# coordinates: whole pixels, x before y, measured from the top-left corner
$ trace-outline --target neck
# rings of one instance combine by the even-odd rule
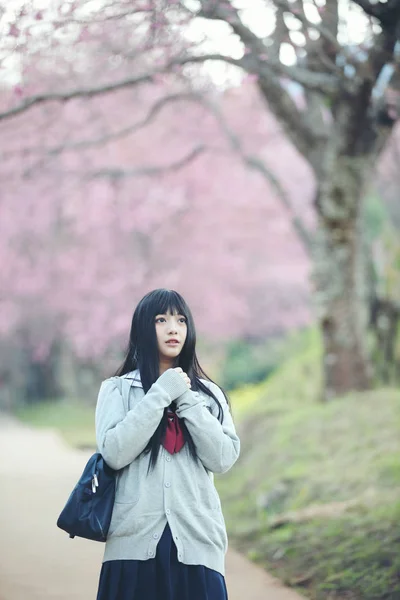
[[[159,366],[159,372],[160,376],[167,370],[173,367],[174,365],[174,361],[170,360],[163,358],[165,359],[160,359]]]

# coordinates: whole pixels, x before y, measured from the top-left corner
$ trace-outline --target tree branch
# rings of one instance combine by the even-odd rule
[[[209,110],[216,119],[229,143],[233,151],[238,154],[241,158],[250,168],[258,171],[272,186],[281,202],[290,213],[294,227],[308,252],[311,248],[311,238],[309,233],[300,219],[295,213],[291,205],[289,197],[277,178],[260,157],[255,155],[246,153],[243,148],[239,138],[228,125],[222,113],[215,103],[211,102],[210,100],[198,95],[193,95],[193,100],[199,102]]]
[[[354,3],[364,10],[364,12],[370,16],[375,18],[381,22],[384,27],[392,27],[396,25],[396,21],[400,15],[400,8],[398,0],[389,0],[385,3],[380,3],[382,2],[371,4],[370,0],[353,0]]]
[[[290,213],[293,226],[308,253],[311,249],[311,235],[299,216],[295,212],[292,206],[288,195],[278,179],[259,156],[245,152],[239,137],[229,126],[222,112],[214,102],[198,93],[191,91],[171,94],[160,99],[153,105],[146,116],[140,121],[132,125],[99,137],[70,144],[60,145],[49,150],[49,154],[53,156],[69,150],[82,149],[109,142],[135,132],[149,124],[166,105],[179,101],[188,101],[198,103],[213,115],[231,148],[248,167],[259,172],[266,181],[270,184],[285,208]],[[198,145],[187,156],[178,161],[165,166],[154,166],[131,169],[106,168],[91,172],[87,175],[88,179],[106,177],[117,179],[129,176],[151,176],[177,170],[187,165],[199,155],[209,149],[204,145]],[[23,174],[30,175],[34,166]]]
[[[287,67],[280,62],[276,64],[268,56],[265,61],[261,59],[268,51],[262,40],[255,35],[248,27],[244,25],[237,10],[227,2],[214,2],[210,0],[201,0],[202,7],[200,14],[206,18],[223,20],[228,23],[239,37],[249,52],[242,60],[243,68],[247,71],[259,74],[258,84],[260,91],[267,101],[271,109],[281,123],[289,137],[302,155],[308,156],[310,151],[325,134],[325,129],[316,129],[306,119],[282,84],[281,77],[286,75],[290,79],[296,81],[308,89],[312,89],[324,94],[332,95],[338,92],[339,78],[325,73],[316,73],[300,67]],[[250,61],[261,63],[262,67],[257,69],[250,65]]]
[[[121,20],[127,17],[139,14],[151,14],[154,12],[154,8],[143,7],[145,8],[132,9],[128,11],[123,12],[109,15],[104,15],[100,18],[94,17],[90,20],[80,19],[76,19],[68,16],[62,20],[58,20],[50,21],[52,25],[58,28],[71,24],[84,25],[89,25],[108,22],[108,21],[112,21]]]
[[[235,62],[247,71],[261,75],[272,70],[278,74],[285,76],[299,83],[307,88],[326,93],[332,94],[338,91],[339,82],[337,77],[323,72],[312,72],[308,70],[297,66],[295,67],[284,65],[282,62],[267,55],[268,49],[260,38],[255,35],[248,27],[243,24],[238,11],[231,6],[221,2],[215,3],[208,0],[202,0],[202,8],[198,15],[208,19],[223,20],[231,26],[234,32],[238,35],[245,46],[251,51],[251,55],[247,56]]]
[[[288,195],[281,185],[277,178],[273,174],[266,166],[264,162],[256,156],[246,155],[241,151],[241,155],[244,161],[249,167],[258,171],[267,180],[272,184],[274,189],[278,192],[278,196],[282,203],[288,211],[290,215],[294,229],[302,242],[304,248],[309,255],[311,254],[312,244],[311,234],[310,233],[299,216],[295,212],[292,206]]]
[[[335,82],[331,76],[321,73],[313,73],[305,69],[294,67],[286,67],[280,64],[262,66],[261,61],[256,61],[248,57],[237,59],[225,55],[212,53],[204,55],[179,57],[171,61],[165,66],[154,71],[96,87],[86,88],[78,88],[69,92],[61,93],[52,92],[35,95],[28,98],[17,106],[0,113],[0,121],[21,114],[34,106],[53,101],[65,102],[78,98],[89,98],[146,83],[154,82],[157,76],[170,72],[174,67],[192,63],[201,63],[208,60],[221,61],[237,66],[248,72],[257,74],[265,78],[275,67],[282,75],[286,75],[291,79],[297,81],[306,87],[319,90],[335,89]],[[281,94],[287,94],[282,87]],[[297,110],[293,102],[292,109]]]
[[[303,24],[303,26],[314,29],[320,33],[321,37],[331,44],[336,50],[346,56],[346,58],[353,63],[354,61],[354,57],[346,51],[346,50],[338,41],[334,33],[319,23],[310,22],[306,16],[304,10],[297,12],[295,6],[291,6],[287,0],[273,0],[274,4],[289,13]]]
[[[195,147],[184,157],[167,165],[158,165],[143,167],[139,167],[135,169],[103,168],[85,174],[84,179],[91,179],[107,177],[113,179],[119,179],[124,177],[139,176],[149,177],[150,176],[158,175],[178,170],[190,163],[200,155],[206,151],[206,146],[201,144]],[[68,171],[68,174],[77,175],[81,175],[81,172],[76,172]]]
[[[230,145],[233,151],[240,156],[244,163],[250,168],[258,171],[276,192],[279,199],[291,216],[293,226],[303,244],[306,251],[310,253],[312,244],[311,235],[300,218],[295,212],[292,206],[288,195],[277,178],[260,157],[255,155],[246,153],[243,148],[239,138],[228,125],[222,112],[216,104],[209,99],[199,94],[190,91],[190,93],[178,94],[164,98],[164,102],[157,103],[159,109],[168,102],[182,99],[192,101],[199,103],[213,114]]]
[[[149,124],[166,105],[175,101],[185,99],[187,95],[180,93],[176,93],[165,96],[153,104],[148,113],[143,119],[129,126],[99,136],[88,140],[81,140],[76,142],[60,144],[49,148],[38,148],[20,149],[20,152],[39,152],[46,153],[49,157],[57,156],[64,152],[74,150],[81,150],[101,145],[135,133]],[[2,158],[9,158],[17,154],[17,151],[10,153],[4,153]]]

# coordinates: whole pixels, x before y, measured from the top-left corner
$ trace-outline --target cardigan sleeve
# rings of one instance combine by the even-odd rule
[[[97,446],[105,461],[112,468],[118,470],[128,465],[143,451],[159,424],[165,408],[188,389],[186,383],[178,373],[172,369],[168,369],[152,386],[139,402],[135,404],[133,408],[126,413],[122,397],[115,377],[105,380],[101,385],[96,406],[95,421]]]
[[[179,417],[183,418],[195,444],[198,457],[207,469],[215,473],[223,473],[229,470],[240,456],[240,441],[235,429],[229,407],[224,395],[219,387],[209,381],[207,384],[219,401],[223,410],[223,418],[222,423],[217,419],[218,410],[217,406],[210,412],[203,394],[188,390],[178,398],[176,412]]]

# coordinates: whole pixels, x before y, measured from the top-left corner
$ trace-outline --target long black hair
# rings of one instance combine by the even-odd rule
[[[185,316],[187,325],[187,336],[180,354],[176,359],[175,367],[181,367],[191,380],[191,391],[200,391],[211,397],[216,403],[218,407],[218,419],[222,424],[223,416],[223,410],[220,402],[210,389],[202,382],[201,378],[212,382],[200,365],[196,353],[196,334],[193,316],[186,302],[178,292],[166,289],[157,289],[146,294],[138,304],[133,315],[127,352],[124,361],[115,374],[117,376],[121,376],[139,368],[142,384],[145,394],[159,377],[159,354],[155,323],[155,315],[170,313]],[[168,408],[165,408],[161,421],[146,447],[144,453],[151,452],[149,468],[153,468],[157,460],[161,445],[166,433]],[[195,445],[183,419],[181,425],[184,437],[192,458],[197,459]],[[229,406],[229,401],[224,391],[222,390],[227,401]],[[171,408],[176,408],[173,401]]]

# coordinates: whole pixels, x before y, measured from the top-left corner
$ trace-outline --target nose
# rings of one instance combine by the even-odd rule
[[[169,332],[170,334],[177,333],[177,326],[175,322],[174,321],[170,323],[169,328]]]

